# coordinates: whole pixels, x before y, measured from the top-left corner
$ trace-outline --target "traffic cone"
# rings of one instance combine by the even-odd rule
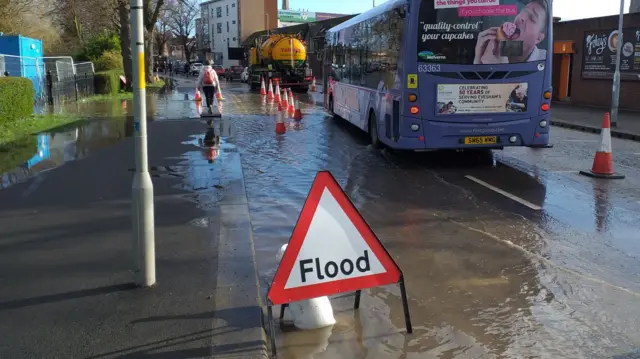
[[[316,92],[316,79],[314,75],[312,82],[311,88],[311,92]]]
[[[276,114],[276,126],[275,130],[276,134],[285,134],[286,132],[286,128],[283,119],[282,107],[279,103],[278,106],[278,110]]]
[[[626,177],[623,175],[615,174],[613,170],[610,122],[610,113],[605,113],[604,119],[602,124],[601,141],[600,149],[596,151],[593,164],[591,171],[580,171],[580,174],[594,178],[617,179],[622,179]]]
[[[294,108],[295,106],[294,120],[298,121],[302,120],[302,113],[301,111],[298,97],[296,95],[295,104]]]
[[[203,101],[202,100],[201,94],[199,89],[196,89],[195,98],[194,100],[197,102]]]
[[[196,104],[196,111],[199,116],[202,115],[202,101],[197,101]]]
[[[290,116],[293,116],[295,112],[294,100],[292,92],[290,88],[289,87],[289,92],[288,96],[289,104],[288,112]]]
[[[283,90],[282,99],[282,107],[286,110],[287,110],[289,105],[288,104],[288,98],[287,94],[286,89]]]
[[[269,80],[269,86],[268,90],[267,97],[269,100],[273,100],[274,99],[273,86],[272,82],[273,81]]]
[[[216,99],[221,101],[224,100],[224,97],[222,96],[221,89],[219,86],[218,89],[216,93]]]
[[[280,82],[276,81],[275,97],[274,101],[275,103],[279,103],[281,102],[281,98],[280,91],[279,83]]]
[[[261,86],[260,93],[263,97],[264,96],[267,94],[265,86],[264,77],[261,76]]]

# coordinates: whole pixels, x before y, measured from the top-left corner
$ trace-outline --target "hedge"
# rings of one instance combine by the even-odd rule
[[[20,77],[0,77],[0,122],[11,122],[31,116],[33,114],[35,93],[31,79]]]
[[[122,70],[113,70],[109,71],[98,72],[94,74],[95,93],[98,94],[117,95],[120,91],[120,76],[124,74]]]

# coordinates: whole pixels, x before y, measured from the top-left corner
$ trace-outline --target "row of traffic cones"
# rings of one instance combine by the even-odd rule
[[[284,115],[288,114],[290,116],[296,121],[302,121],[302,114],[298,98],[297,97],[294,101],[292,96],[290,107],[285,107],[284,100],[278,104],[278,109],[276,115],[276,126],[275,130],[276,134],[282,134],[286,133],[286,127],[284,121]],[[285,92],[286,95],[286,89]]]

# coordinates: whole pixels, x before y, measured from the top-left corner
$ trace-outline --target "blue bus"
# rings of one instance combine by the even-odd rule
[[[332,28],[326,33],[323,68],[324,104],[327,110],[368,132],[374,147],[387,146],[395,149],[422,150],[486,148],[499,149],[510,146],[549,147],[549,110],[551,99],[552,20],[551,0],[390,0],[385,3]]]

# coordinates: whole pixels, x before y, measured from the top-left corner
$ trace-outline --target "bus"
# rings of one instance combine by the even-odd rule
[[[552,23],[551,0],[391,0],[327,30],[323,58],[324,107],[333,114],[369,133],[373,147],[385,146],[395,149],[415,150],[462,149],[502,149],[508,146],[549,147],[549,113],[551,98]]]

